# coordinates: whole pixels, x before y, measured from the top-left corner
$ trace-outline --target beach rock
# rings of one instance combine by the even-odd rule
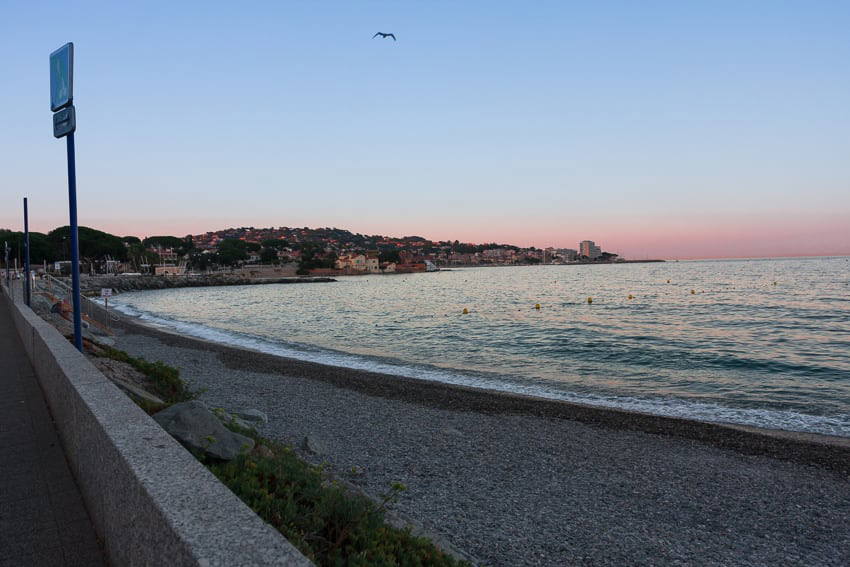
[[[308,435],[304,437],[301,443],[301,448],[306,451],[310,453],[315,455],[322,454],[326,454],[326,449],[323,443],[316,436],[312,435]]]
[[[46,297],[38,293],[36,293],[31,296],[31,309],[35,312],[42,316],[50,313],[53,305],[51,301]]]
[[[122,390],[134,397],[144,400],[153,404],[162,405],[165,403],[163,400],[141,388],[133,384],[117,378],[111,378],[111,381]]]
[[[238,410],[230,412],[232,415],[244,421],[258,423],[268,423],[268,416],[263,412],[256,409],[248,409],[244,410]]]
[[[254,446],[254,441],[250,438],[233,432],[227,429],[216,415],[202,402],[195,400],[176,404],[154,415],[153,419],[184,446],[193,451],[198,451],[206,456],[221,460],[231,460],[244,451],[250,451]]]
[[[143,374],[130,365],[126,363],[106,358],[93,357],[89,359],[106,377],[124,391],[137,397],[148,401],[152,403],[160,405],[166,403],[161,399],[148,391],[144,388],[149,385],[150,380]]]
[[[222,408],[219,407],[212,409],[213,414],[225,425],[234,424],[242,428],[249,429],[254,429],[254,424],[246,421],[238,417],[234,414],[228,412]]]

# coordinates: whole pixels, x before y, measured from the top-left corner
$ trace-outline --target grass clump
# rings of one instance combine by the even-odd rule
[[[378,503],[364,496],[350,493],[336,482],[329,481],[321,468],[301,461],[290,447],[274,443],[261,437],[255,432],[231,423],[227,427],[254,438],[257,443],[269,449],[270,456],[259,456],[256,451],[227,462],[206,462],[207,467],[227,486],[261,517],[276,528],[307,557],[321,566],[401,566],[434,567],[467,565],[440,551],[429,539],[412,535],[409,529],[397,529],[385,521],[385,510],[406,487],[395,483]]]
[[[169,405],[194,399],[199,395],[192,391],[180,377],[178,369],[165,364],[160,361],[149,362],[141,358],[134,357],[123,351],[106,345],[98,345],[101,351],[100,356],[129,364],[151,380],[150,388],[152,393],[163,400]],[[143,405],[143,409],[148,410]]]
[[[207,464],[214,474],[262,518],[276,528],[307,557],[320,565],[375,566],[452,566],[461,564],[435,547],[429,540],[414,536],[407,530],[398,529],[386,524],[384,517],[385,506],[394,500],[404,487],[395,484],[378,505],[367,498],[347,494],[343,488],[333,483],[325,484],[321,470],[300,461],[288,447],[272,457],[241,456],[229,462]]]
[[[396,482],[378,503],[360,494],[353,494],[335,481],[330,481],[322,468],[301,460],[290,447],[263,438],[255,430],[239,426],[223,409],[214,409],[215,413],[229,429],[252,438],[257,443],[254,451],[227,462],[208,459],[198,452],[194,454],[215,476],[262,518],[283,534],[300,552],[320,566],[347,567],[451,567],[468,565],[439,550],[428,538],[415,536],[407,529],[399,529],[388,524],[384,518],[387,508],[406,487]],[[105,345],[98,345],[101,351],[98,355],[127,363],[151,379],[153,392],[167,403],[160,405],[134,396],[130,397],[147,413],[152,414],[175,403],[191,400],[197,397],[180,378],[178,370],[159,361],[152,363]]]

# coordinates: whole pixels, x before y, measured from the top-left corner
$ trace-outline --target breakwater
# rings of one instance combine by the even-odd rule
[[[142,275],[138,276],[90,276],[81,278],[81,292],[88,293],[98,292],[103,288],[110,288],[119,293],[129,291],[166,289],[192,287],[232,286],[239,285],[314,283],[333,282],[337,280],[327,277],[292,277],[254,278],[236,274],[201,274],[203,275],[167,276]]]

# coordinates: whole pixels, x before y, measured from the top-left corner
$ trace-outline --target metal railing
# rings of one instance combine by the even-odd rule
[[[111,323],[116,322],[121,320],[120,315],[114,310],[107,309],[102,305],[88,297],[81,295],[81,315],[91,323],[94,323],[105,330],[111,333]],[[71,300],[72,289],[70,285],[57,278],[46,273],[43,278],[36,280],[36,286],[39,291],[45,292],[54,299],[65,302],[69,305],[73,304]]]

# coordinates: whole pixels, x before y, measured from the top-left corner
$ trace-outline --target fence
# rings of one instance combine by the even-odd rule
[[[81,314],[84,319],[90,322],[97,325],[104,330],[111,331],[112,323],[116,322],[121,320],[120,315],[114,310],[107,310],[104,306],[88,297],[81,295]],[[70,285],[46,273],[43,278],[36,280],[35,289],[41,292],[45,292],[55,301],[62,301],[72,305],[72,289]]]

